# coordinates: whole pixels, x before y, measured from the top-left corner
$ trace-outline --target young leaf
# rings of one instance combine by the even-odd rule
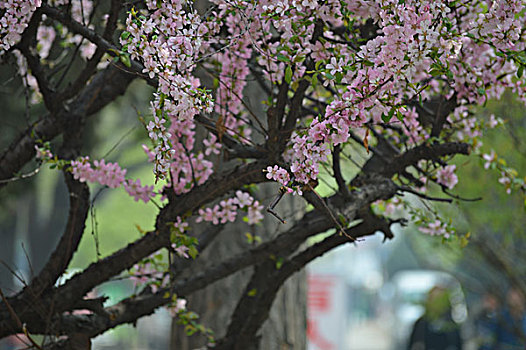
[[[285,74],[285,80],[287,84],[290,84],[292,79],[292,69],[290,65],[286,67]]]

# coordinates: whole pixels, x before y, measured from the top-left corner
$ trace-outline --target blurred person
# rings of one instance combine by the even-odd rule
[[[490,350],[495,349],[497,341],[496,337],[498,318],[500,311],[500,305],[499,298],[493,292],[486,292],[483,296],[480,310],[476,314],[474,318],[476,333],[477,350]]]
[[[449,293],[446,288],[435,286],[429,291],[425,305],[425,310],[424,315],[415,322],[408,344],[408,350],[462,350],[462,343],[459,326],[455,323],[451,317],[451,305]]]
[[[511,287],[507,293],[506,298],[506,306],[498,316],[495,328],[495,347],[490,349],[501,350],[522,350],[526,349],[526,305],[524,296],[519,289],[515,287]]]

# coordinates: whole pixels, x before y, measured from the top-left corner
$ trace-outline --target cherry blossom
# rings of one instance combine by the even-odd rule
[[[483,154],[482,157],[485,161],[484,168],[487,169],[497,160],[497,156],[494,150],[490,150],[492,151],[488,154]]]
[[[448,238],[450,238],[451,234],[448,230],[446,224],[442,222],[443,221],[437,219],[437,220],[430,222],[427,226],[419,227],[419,230],[424,233],[433,236],[442,236],[447,239]]]
[[[155,196],[155,192],[153,191],[154,187],[153,185],[147,186],[142,186],[139,178],[134,181],[128,180],[124,182],[124,187],[127,193],[134,198],[135,201],[141,200],[145,203],[149,202],[149,200]]]
[[[456,166],[454,165],[447,165],[449,166],[439,168],[437,172],[437,182],[442,185],[446,186],[447,188],[452,189],[458,182],[458,178],[454,173]]]
[[[187,303],[186,299],[178,298],[177,299],[174,303],[173,303],[167,307],[168,311],[169,311],[171,316],[173,317],[177,317],[179,313],[185,310],[186,310],[186,305]]]

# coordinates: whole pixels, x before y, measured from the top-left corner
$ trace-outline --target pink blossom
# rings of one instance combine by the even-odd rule
[[[511,194],[511,186],[512,182],[511,178],[505,173],[503,172],[502,171],[501,176],[498,180],[498,182],[504,185],[506,189],[506,193],[509,194]]]
[[[266,168],[267,176],[266,174],[267,179],[271,179],[280,183],[286,187],[290,180],[290,176],[286,170],[276,165],[272,167],[270,166]]]
[[[199,212],[199,215],[196,220],[196,222],[200,222],[203,221],[207,222],[211,222],[215,225],[219,224],[220,221],[222,217],[220,213],[220,209],[221,210],[219,205],[215,205],[213,208],[199,209],[198,214]]]
[[[203,142],[206,148],[205,151],[205,155],[209,156],[211,154],[218,154],[220,153],[220,149],[222,146],[221,144],[217,142],[217,138],[214,134],[210,134],[210,139],[204,139]]]
[[[190,257],[187,252],[189,251],[189,248],[186,246],[182,245],[178,247],[174,244],[172,244],[172,247],[179,257],[186,258],[188,259]]]
[[[35,145],[34,147],[36,151],[36,159],[41,160],[47,160],[53,158],[53,155],[50,150],[47,149],[42,147],[39,147]]]
[[[219,214],[221,218],[221,223],[232,222],[234,222],[237,215],[237,208],[235,199],[231,198],[230,199],[221,201],[219,205],[223,208],[222,209],[219,213]]]
[[[454,165],[449,165],[445,167],[443,167],[438,169],[437,174],[437,182],[442,185],[446,186],[447,188],[452,189],[458,182],[458,178],[454,173],[456,166]]]
[[[186,305],[187,301],[185,299],[179,298],[173,303],[166,307],[172,317],[177,317],[178,314],[186,309]]]
[[[490,150],[492,151],[488,154],[483,154],[482,157],[485,161],[484,168],[487,169],[494,163],[497,161],[497,155],[494,150]]]
[[[259,223],[263,218],[262,212],[263,210],[263,206],[256,200],[249,206],[248,207],[248,211],[247,215],[248,223],[249,225],[253,225]]]
[[[444,236],[445,238],[449,238],[450,234],[447,229],[446,225],[438,219],[434,221],[427,224],[427,226],[419,227],[419,230],[424,233],[428,234],[432,236]]]
[[[251,205],[254,200],[254,199],[249,193],[238,190],[237,192],[236,190],[236,197],[234,200],[236,205],[237,204],[238,205],[240,209],[244,208],[250,205]]]
[[[332,57],[329,64],[326,65],[326,69],[330,70],[330,74],[334,76],[337,72],[342,72],[344,61],[343,63],[343,59],[340,58],[337,62],[337,59],[334,57]]]
[[[124,182],[124,187],[127,193],[131,196],[133,196],[135,201],[142,200],[145,204],[156,195],[153,190],[154,186],[153,185],[149,186],[142,186],[139,178],[134,181],[128,180]]]
[[[176,220],[173,224],[176,229],[177,229],[179,233],[184,233],[188,227],[189,225],[188,223],[182,220],[180,216],[177,216]]]

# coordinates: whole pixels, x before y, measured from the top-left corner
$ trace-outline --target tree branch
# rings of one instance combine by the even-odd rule
[[[40,273],[32,281],[29,286],[24,289],[22,298],[26,297],[29,299],[35,298],[35,304],[42,293],[42,292],[54,284],[67,267],[77,249],[84,231],[87,216],[89,208],[89,190],[87,185],[74,180],[72,175],[64,171],[65,180],[69,191],[70,207],[68,219],[65,230],[55,250]]]
[[[111,66],[96,74],[89,85],[84,88],[76,99],[67,105],[54,116],[50,114],[47,115],[20,134],[0,156],[0,180],[8,179],[21,170],[25,164],[31,160],[35,154],[35,150],[36,140],[47,141],[51,140],[63,132],[68,120],[72,120],[79,119],[85,116],[91,116],[113,101],[119,96],[124,94],[128,86],[135,77],[122,71],[114,66]],[[0,182],[0,188],[6,184]]]
[[[394,157],[385,167],[382,172],[382,175],[390,177],[397,173],[402,172],[406,167],[417,164],[419,160],[438,160],[440,157],[458,154],[468,155],[470,151],[470,146],[465,143],[449,142],[440,144],[437,143],[429,145],[423,144],[411,149],[400,155]]]
[[[101,58],[107,50],[107,48],[97,45],[96,51],[88,61],[85,67],[79,74],[73,83],[72,83],[63,91],[59,93],[57,99],[61,101],[64,101],[76,95],[80,89],[84,86],[94,73]],[[102,38],[110,42],[113,34],[116,29],[120,11],[122,4],[122,0],[112,0],[108,15],[109,15],[105,29]]]

